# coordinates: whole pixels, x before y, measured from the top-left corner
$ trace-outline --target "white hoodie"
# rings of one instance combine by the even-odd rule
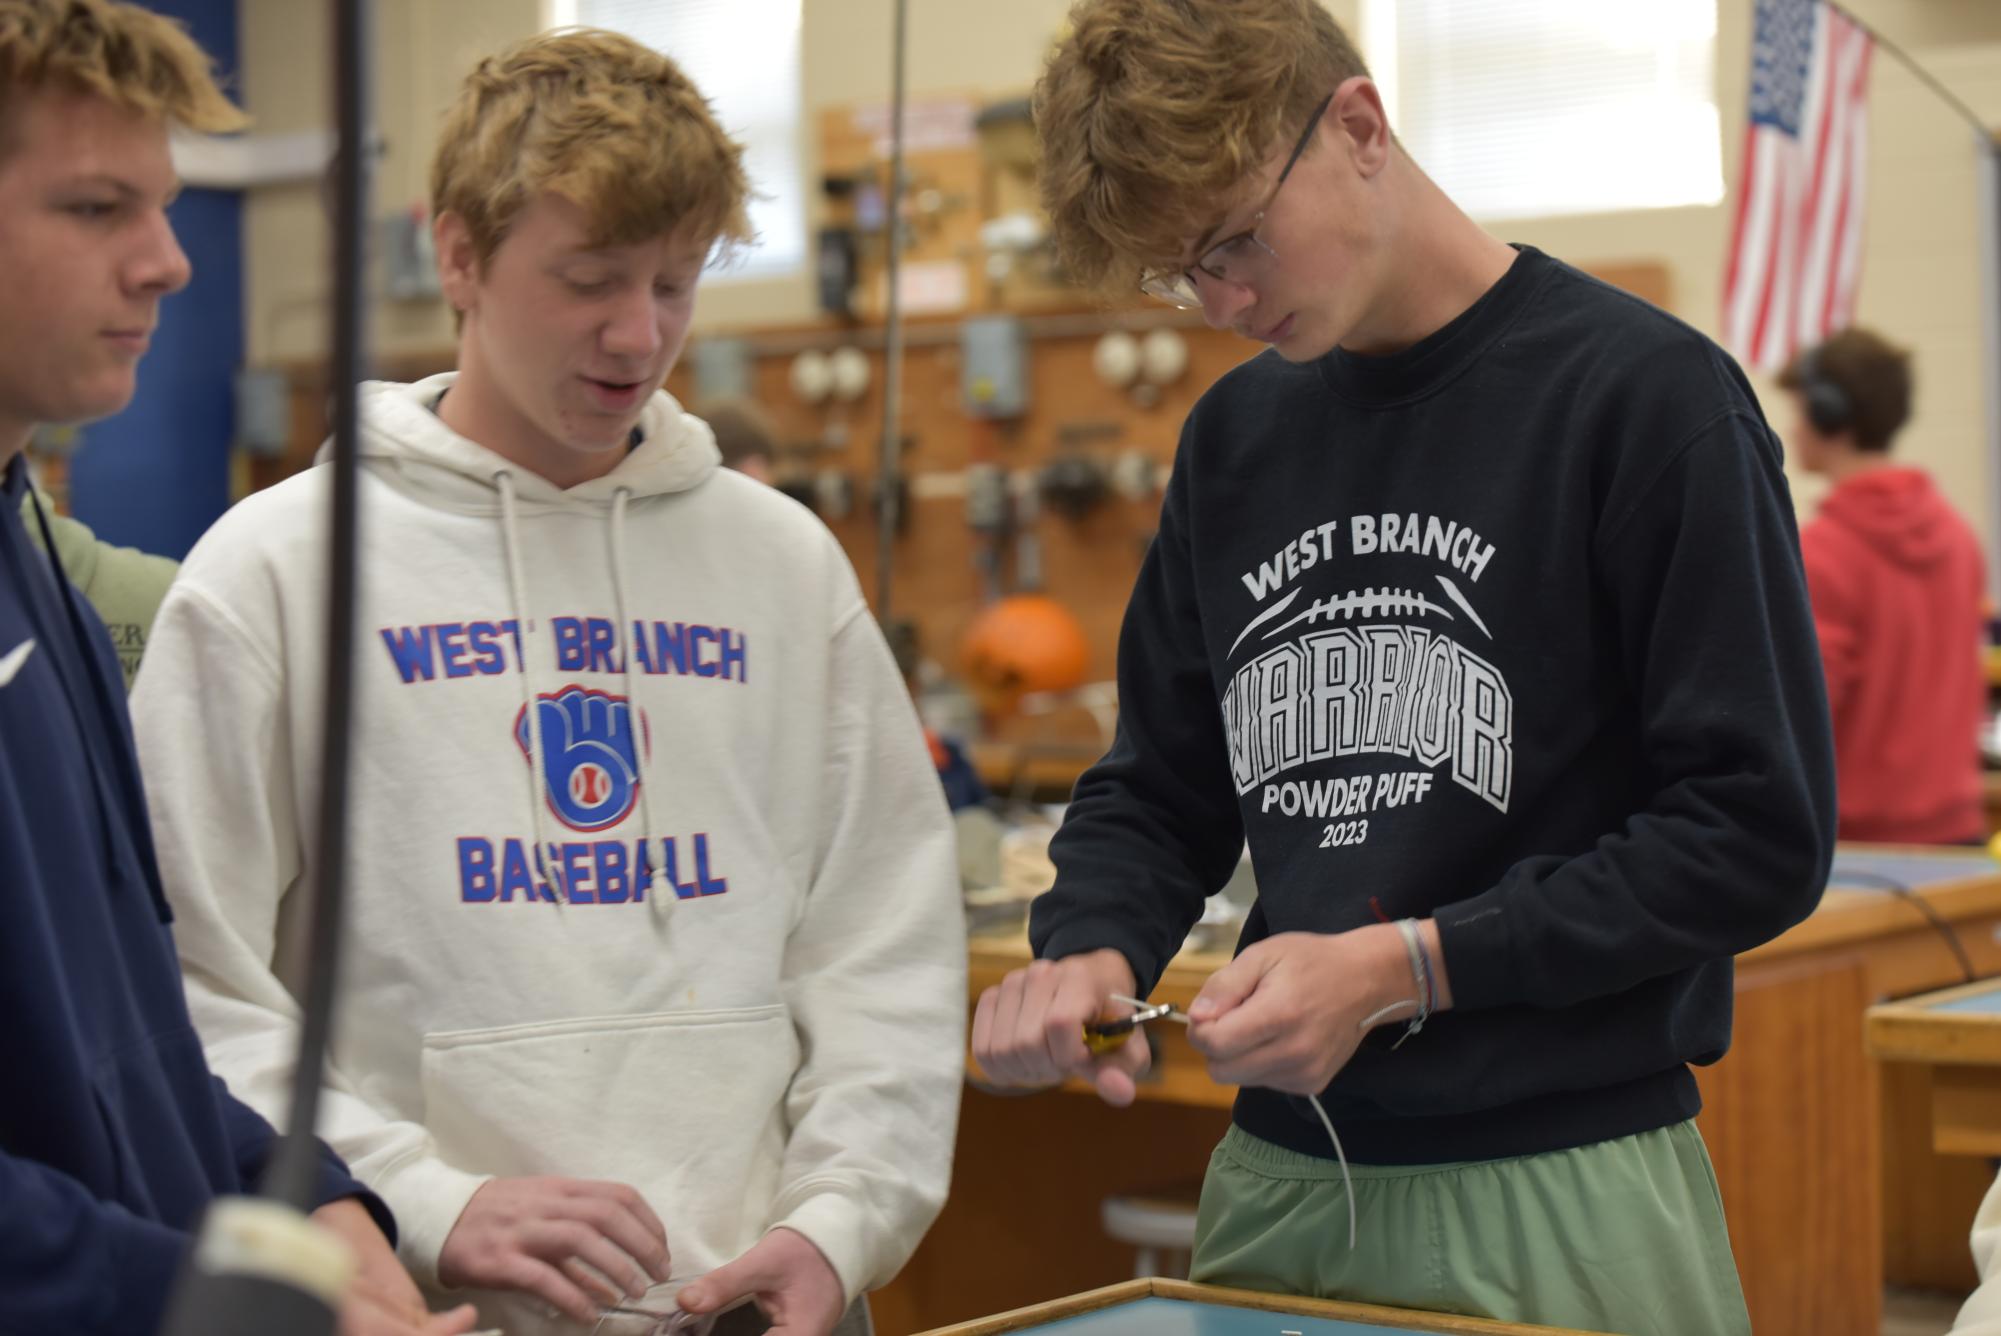
[[[1961,1309],[1948,1336],[2001,1336],[2001,1177],[1997,1177],[1977,1211],[1971,1234],[1971,1249],[1980,1284]]]
[[[452,376],[364,389],[361,583],[343,992],[320,1131],[398,1215],[404,1261],[434,1287],[439,1249],[486,1176],[553,1174],[631,1183],[666,1222],[677,1277],[713,1268],[780,1224],[806,1235],[832,1262],[850,1299],[891,1279],[934,1218],[947,1187],[963,1058],[965,943],[947,808],[899,675],[836,541],[807,511],[771,489],[722,469],[708,428],[657,393],[641,419],[642,442],[606,477],[564,491],[452,432],[431,411]],[[327,468],[318,467],[236,505],[196,546],[160,611],[132,707],[190,1003],[212,1067],[266,1116],[282,1118],[296,1035],[297,944],[312,886],[325,668]],[[517,1333],[540,1327],[528,1303],[473,1296]],[[530,891],[536,845],[554,850],[539,893]]]

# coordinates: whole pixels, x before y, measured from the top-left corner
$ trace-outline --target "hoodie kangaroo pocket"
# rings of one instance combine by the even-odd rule
[[[797,1037],[784,1006],[591,1018],[431,1034],[424,1041],[421,1076],[425,1123],[445,1161],[468,1171],[508,1176],[543,1174],[621,1182],[638,1189],[666,1224],[676,1274],[708,1269],[735,1256],[761,1236],[776,1188],[787,1137],[784,1098],[800,1056]]]

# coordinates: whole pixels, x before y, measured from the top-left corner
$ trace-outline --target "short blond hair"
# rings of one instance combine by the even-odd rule
[[[248,120],[218,87],[212,60],[177,22],[133,4],[109,0],[0,0],[0,112],[20,93],[52,88],[98,96],[139,115],[209,133],[243,129]]]
[[[1041,147],[1040,190],[1059,254],[1072,277],[1091,287],[1130,293],[1143,271],[1180,264],[1182,245],[1216,223],[1236,188],[1347,78],[1368,73],[1361,55],[1318,0],[1083,0],[1070,12],[1070,32],[1051,57],[1034,93],[1033,110]]]
[[[491,259],[523,207],[542,192],[556,193],[586,211],[594,222],[593,245],[625,245],[675,233],[730,248],[753,240],[747,209],[750,190],[740,146],[722,131],[707,100],[671,59],[625,36],[602,30],[579,28],[537,35],[480,62],[467,76],[444,121],[431,171],[432,208],[463,219],[481,266]]]

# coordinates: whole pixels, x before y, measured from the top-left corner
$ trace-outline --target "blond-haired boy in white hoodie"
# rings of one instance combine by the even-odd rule
[[[861,1294],[892,1277],[933,1219],[946,1190],[963,1054],[965,945],[948,816],[906,695],[847,561],[823,525],[779,493],[720,469],[710,432],[659,388],[682,348],[699,276],[714,249],[749,239],[740,154],[672,61],[611,33],[576,31],[531,38],[474,69],[446,121],[432,176],[443,291],[460,317],[459,371],[411,385],[370,385],[364,397],[364,554],[345,988],[322,1131],[404,1222],[403,1255],[420,1281],[469,1296],[512,1332],[587,1330],[604,1306],[707,1271],[678,1301],[701,1312],[749,1293],[783,1333],[865,1330]],[[276,1113],[294,1040],[288,930],[311,892],[324,644],[326,470],[317,468],[239,504],[197,545],[160,614],[134,703],[148,792],[193,1012],[213,1065],[248,1102]]]

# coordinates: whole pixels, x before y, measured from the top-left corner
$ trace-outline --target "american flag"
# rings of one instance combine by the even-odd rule
[[[1796,352],[1852,322],[1861,255],[1867,133],[1866,92],[1873,43],[1870,32],[1826,0],[1756,0],[1750,106],[1732,246],[1727,265],[1722,322],[1725,342],[1744,363],[1767,372],[1784,365]]]

